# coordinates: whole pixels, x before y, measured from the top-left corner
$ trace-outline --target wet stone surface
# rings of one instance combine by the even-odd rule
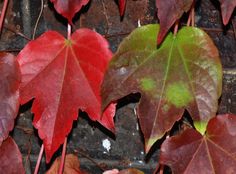
[[[143,139],[134,110],[137,104],[126,98],[119,102],[119,106],[115,117],[116,131],[115,136],[99,125],[90,121],[85,113],[80,114],[78,121],[74,123],[73,129],[69,136],[67,149],[68,153],[77,153],[81,162],[81,167],[95,174],[103,172],[88,158],[91,158],[106,169],[117,168],[124,168],[133,167],[141,169],[146,173],[152,173],[157,164],[158,158],[158,151],[159,143],[149,156],[144,155],[144,148]],[[75,17],[75,24],[74,28],[87,27],[97,31],[106,37],[110,43],[112,51],[115,52],[121,40],[140,24],[157,23],[155,4],[155,0],[128,0],[125,16],[121,21],[117,5],[114,0],[94,0]],[[219,7],[210,0],[204,0],[196,7],[196,26],[203,28],[210,36],[218,48],[220,53],[224,71],[223,93],[220,102],[219,113],[236,113],[236,41],[232,26],[223,27],[222,24]],[[16,54],[24,47],[28,40],[14,33],[9,29],[23,33],[26,37],[31,38],[40,9],[40,0],[10,0],[8,11],[6,16],[5,27],[2,33],[0,44],[0,50],[9,50]],[[33,116],[30,111],[31,104],[27,104],[20,109],[19,115],[16,121],[16,126],[12,134],[23,155],[28,174],[33,172],[42,141],[38,137],[37,132],[32,125]],[[67,31],[65,19],[56,14],[51,3],[46,0],[44,2],[44,10],[37,29],[36,37],[48,30],[56,30],[65,36]],[[40,173],[44,173],[50,164],[46,165],[44,160],[41,166]],[[54,158],[62,153],[60,149]],[[236,16],[234,15],[231,20],[236,21]],[[135,100],[138,101],[136,96]]]

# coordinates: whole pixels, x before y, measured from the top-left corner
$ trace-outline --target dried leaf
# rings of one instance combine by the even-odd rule
[[[17,145],[11,137],[8,137],[2,144],[0,147],[0,172],[3,174],[24,174],[25,172],[22,161],[22,157]]]
[[[119,172],[118,174],[145,174],[143,172],[134,168],[129,168],[131,169],[126,169]]]
[[[50,0],[53,4],[54,2],[54,6],[58,13],[62,15],[63,17],[67,18],[68,21],[71,25],[72,23],[72,19],[77,12],[80,11],[81,8],[89,2],[89,0]]]
[[[16,117],[18,112],[19,106],[19,92],[20,76],[20,72],[18,63],[13,55],[8,53],[0,52],[0,75],[1,73],[0,80],[0,92],[1,90],[0,97],[0,146],[4,140],[8,137],[9,131],[13,130],[14,124],[14,120]]]
[[[72,154],[68,154],[67,156],[66,154],[64,168],[63,174],[86,174],[86,172],[82,171],[80,168],[80,162],[77,156]],[[58,174],[61,161],[61,157],[58,157],[54,162],[50,169],[45,173],[47,174]]]
[[[138,107],[138,113],[139,121],[145,140],[146,153],[148,152],[152,145],[165,134],[166,131],[170,130],[175,122],[181,118],[186,108],[195,121],[207,122],[211,117],[215,116],[218,106],[218,99],[221,95],[222,77],[222,68],[217,49],[208,35],[203,31],[199,29],[191,27],[183,27],[175,37],[171,32],[158,50],[156,47],[156,42],[155,37],[159,29],[159,25],[147,25],[134,30],[120,45],[118,50],[111,61],[108,70],[105,75],[102,88],[103,109],[110,103],[117,100],[131,93],[141,93],[141,98]]]
[[[213,174],[211,173],[220,174],[231,174],[235,173],[236,169],[236,141],[234,141],[236,138],[236,115],[227,114],[225,115],[221,115],[213,118],[209,121],[206,134],[202,136],[200,133],[193,129],[189,129],[179,135],[171,137],[165,140],[161,148],[160,159],[160,163],[170,166],[174,174]]]
[[[156,6],[158,9],[158,17],[160,21],[160,33],[158,34],[157,43],[159,44],[162,42],[168,31],[175,22],[177,20],[182,16],[184,12],[188,12],[193,2],[193,0],[156,0]]]
[[[21,94],[20,99],[20,103],[25,103],[31,99],[35,98],[32,108],[32,110],[35,115],[33,123],[39,132],[39,136],[43,141],[46,153],[46,161],[49,162],[53,154],[64,141],[64,139],[69,133],[71,129],[73,120],[77,119],[79,109],[88,113],[90,118],[95,121],[97,120],[107,128],[114,131],[114,126],[113,117],[115,113],[115,105],[113,104],[108,107],[101,118],[101,108],[100,85],[102,81],[106,67],[112,55],[111,51],[109,50],[107,41],[100,34],[88,29],[81,29],[73,33],[70,40],[66,39],[58,33],[53,31],[49,31],[45,33],[37,39],[29,43],[20,53],[17,58],[19,62],[22,73],[22,83],[20,89]]]

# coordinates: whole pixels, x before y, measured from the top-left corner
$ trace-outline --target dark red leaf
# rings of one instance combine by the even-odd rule
[[[88,29],[80,29],[73,33],[70,40],[66,39],[58,33],[53,31],[48,31],[34,41],[31,41],[20,53],[17,58],[21,67],[22,75],[22,83],[20,89],[21,95],[20,97],[21,103],[25,103],[30,99],[35,98],[32,108],[32,110],[35,115],[33,123],[39,132],[39,135],[44,142],[47,162],[49,162],[53,154],[64,141],[65,136],[67,136],[71,129],[73,120],[77,120],[78,109],[87,112],[92,120],[97,120],[110,130],[114,130],[113,118],[115,111],[115,105],[113,104],[105,110],[101,121],[101,109],[100,86],[108,62],[112,55],[107,42],[100,34]]]
[[[68,154],[67,156],[66,154],[64,168],[63,174],[86,174],[86,172],[82,171],[80,168],[80,162],[77,156],[72,154]],[[58,157],[53,163],[53,164],[50,169],[45,173],[47,174],[58,174],[61,161],[61,157]]]
[[[194,129],[189,129],[179,135],[170,138],[165,140],[161,148],[160,159],[160,163],[167,165],[171,167],[173,173],[178,174],[186,173],[187,174],[209,174],[213,173],[217,174],[228,173],[235,173],[236,169],[236,115],[227,114],[225,115],[221,115],[213,118],[209,121],[206,132],[203,136]]]
[[[20,76],[20,72],[18,63],[13,55],[8,53],[0,52],[0,75],[1,73],[0,80],[0,92],[1,90],[0,97],[0,146],[2,142],[2,141],[6,139],[8,137],[9,131],[13,130],[14,124],[14,120],[16,117],[18,112],[19,106],[19,92]]]
[[[125,11],[126,1],[127,0],[119,0],[119,4],[120,16],[123,16]]]
[[[54,2],[54,6],[58,13],[65,17],[70,22],[68,23],[72,24],[72,19],[77,12],[80,11],[81,8],[89,2],[89,0],[50,0],[53,4]]]
[[[22,161],[22,157],[17,145],[11,137],[8,137],[2,144],[0,147],[0,173],[5,174],[24,174],[25,172]]]
[[[219,0],[221,4],[221,9],[222,17],[224,25],[227,25],[232,14],[236,6],[236,0]]]
[[[188,12],[193,2],[193,0],[156,0],[156,6],[158,9],[158,17],[160,21],[160,33],[158,34],[157,43],[160,44],[163,40],[166,34],[171,27],[175,22],[177,20],[182,16],[184,12]]]

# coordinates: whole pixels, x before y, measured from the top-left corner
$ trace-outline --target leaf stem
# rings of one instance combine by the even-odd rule
[[[4,0],[4,4],[1,12],[0,21],[0,33],[2,31],[2,27],[3,25],[6,12],[8,3],[8,0]]]
[[[193,28],[195,24],[195,7],[194,9],[195,4],[195,0],[194,0],[192,4],[188,19],[187,24],[188,27],[191,25]]]
[[[63,174],[64,167],[65,161],[66,152],[67,142],[67,137],[65,137],[65,140],[63,146],[62,157],[60,163],[59,173],[57,174]]]
[[[39,22],[43,12],[44,6],[44,0],[41,0],[41,7],[40,12],[35,24],[32,37],[33,41],[35,38],[36,32],[38,25]]]
[[[174,30],[174,35],[175,37],[178,31],[179,24],[179,20],[178,19],[175,23]]]
[[[71,33],[72,27],[68,22],[67,33],[68,31],[67,36],[68,41],[70,38],[71,40]]]
[[[36,166],[34,172],[34,174],[38,174],[39,169],[42,157],[44,149],[44,145],[42,143],[39,155]]]

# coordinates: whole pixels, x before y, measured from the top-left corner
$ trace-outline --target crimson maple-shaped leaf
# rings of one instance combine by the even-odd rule
[[[157,43],[160,44],[163,40],[166,34],[171,27],[175,22],[178,19],[182,16],[184,12],[188,12],[193,2],[193,0],[156,0],[156,6],[158,9],[158,17],[160,21],[160,32],[157,39]]]
[[[125,11],[126,1],[127,0],[119,0],[119,6],[120,16],[123,16]]]
[[[89,1],[90,0],[50,0],[53,4],[54,2],[54,6],[56,10],[56,11],[68,20],[70,24],[72,24],[72,20],[76,12],[77,13],[82,7],[82,6],[86,5]]]
[[[0,147],[0,172],[3,174],[24,174],[25,172],[22,161],[22,157],[17,145],[11,137],[8,137],[2,144]]]
[[[181,118],[186,108],[195,121],[206,122],[215,115],[218,107],[218,99],[221,95],[222,75],[222,69],[217,49],[208,35],[203,31],[199,29],[191,27],[185,27],[180,30],[176,36],[170,32],[158,50],[156,46],[156,38],[159,25],[146,25],[138,28],[131,33],[120,45],[118,50],[109,64],[109,68],[105,75],[102,87],[102,91],[103,107],[131,93],[141,93],[141,98],[138,107],[138,113],[139,121],[145,140],[146,153],[150,149],[153,144],[164,135],[166,131],[170,130],[174,123]]]
[[[224,25],[227,25],[232,14],[236,6],[236,0],[219,0],[221,4],[221,9],[222,17]]]
[[[17,115],[19,107],[19,92],[20,76],[20,72],[18,63],[13,55],[8,53],[0,52],[0,75],[1,73],[0,80],[0,92],[1,90],[0,97],[0,144],[8,137],[9,131],[13,130],[14,124],[14,120]]]
[[[189,129],[185,131],[181,134],[176,136],[171,137],[165,140],[161,147],[160,159],[160,163],[165,164],[171,167],[173,173],[178,174],[213,174],[211,173],[219,174],[226,173],[228,174],[235,173],[236,169],[236,115],[230,114],[220,115],[211,119],[208,124],[207,129],[205,135],[201,135],[200,133],[193,129]]]
[[[17,58],[19,62],[22,74],[22,82],[20,88],[20,102],[25,103],[30,99],[35,98],[32,108],[32,110],[35,115],[33,123],[35,127],[39,130],[39,135],[43,141],[45,147],[47,162],[49,162],[53,154],[64,141],[65,136],[70,132],[73,120],[77,120],[78,108],[87,112],[92,120],[97,120],[107,128],[114,131],[113,117],[116,110],[114,104],[107,108],[103,115],[102,120],[100,115],[101,111],[100,86],[107,65],[112,55],[111,51],[109,50],[107,41],[100,34],[88,29],[80,29],[73,33],[70,40],[66,39],[58,33],[50,30],[34,41],[31,41],[20,53]]]

